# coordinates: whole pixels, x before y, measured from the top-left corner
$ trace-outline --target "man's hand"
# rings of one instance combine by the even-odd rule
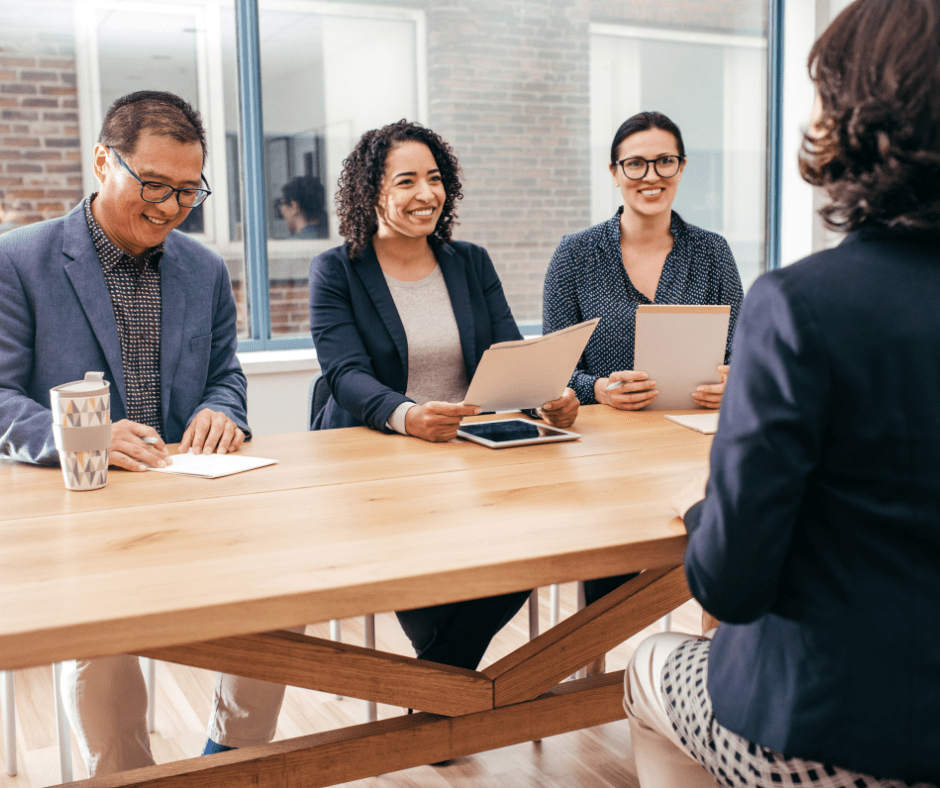
[[[598,378],[595,382],[594,388],[595,398],[598,402],[620,410],[639,410],[649,405],[659,392],[655,389],[656,381],[648,379],[648,375],[641,371],[624,370],[612,373],[609,378]],[[607,386],[614,383],[620,383],[620,385],[608,391]]]
[[[152,467],[165,467],[171,463],[166,446],[156,431],[151,427],[125,419],[112,424],[111,439],[109,450],[109,465],[133,471],[145,471]]]
[[[539,410],[544,420],[551,425],[561,428],[569,427],[575,422],[580,404],[575,392],[570,388],[566,388],[562,396],[543,405]]]
[[[408,434],[432,442],[446,442],[456,438],[457,429],[463,417],[481,413],[481,409],[477,406],[454,403],[432,401],[425,404],[410,408],[405,415],[405,428]]]
[[[716,384],[698,386],[696,391],[692,391],[692,397],[696,404],[703,408],[718,409],[722,400],[726,385],[729,369],[729,365],[719,365],[717,368],[720,375],[720,383]]]
[[[194,454],[211,454],[214,450],[219,454],[237,451],[245,440],[245,433],[224,413],[214,411],[208,408],[204,408],[194,418],[184,433],[179,448],[179,454],[185,454],[191,447]]]

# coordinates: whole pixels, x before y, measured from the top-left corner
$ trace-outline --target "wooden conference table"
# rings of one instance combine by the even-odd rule
[[[622,717],[622,671],[558,684],[591,659],[644,628],[689,598],[681,565],[686,536],[667,501],[706,466],[711,439],[666,420],[661,412],[621,413],[602,406],[582,407],[575,429],[584,435],[578,442],[496,450],[460,441],[437,445],[360,428],[258,437],[242,452],[279,460],[274,466],[216,480],[111,471],[106,489],[81,493],[65,491],[60,471],[0,460],[0,670],[126,652],[413,708],[420,713],[87,781],[84,785],[206,786],[329,785],[592,726]],[[478,673],[271,629],[472,598],[645,569],[649,571]]]

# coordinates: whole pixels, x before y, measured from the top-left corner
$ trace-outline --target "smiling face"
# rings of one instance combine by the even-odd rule
[[[378,236],[384,239],[425,237],[432,234],[443,209],[446,195],[438,166],[430,150],[425,144],[415,141],[406,141],[395,146],[388,153],[385,164],[385,171],[376,207],[378,220]]]
[[[619,164],[611,164],[610,169],[614,182],[623,196],[625,209],[644,217],[654,217],[670,211],[685,164],[684,159],[677,174],[668,178],[659,177],[651,163],[645,176],[637,181],[626,178]],[[634,157],[650,160],[666,155],[680,155],[676,138],[668,131],[657,128],[651,128],[628,136],[618,145],[617,160]]]
[[[137,256],[161,243],[171,231],[185,219],[191,209],[180,207],[174,194],[162,203],[149,203],[141,199],[141,184],[122,167],[108,147],[99,143],[95,147],[94,172],[102,186],[92,205],[93,216],[113,243],[132,256]],[[158,181],[178,188],[191,187],[200,188],[203,157],[202,146],[197,142],[180,142],[170,137],[156,135],[144,130],[139,137],[135,150],[127,155],[121,150],[121,156],[131,169],[144,181]]]

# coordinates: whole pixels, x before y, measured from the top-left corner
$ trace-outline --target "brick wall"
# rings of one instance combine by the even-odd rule
[[[541,312],[541,289],[545,268],[561,236],[589,225],[588,3],[583,0],[531,0],[509,4],[496,0],[479,0],[471,5],[433,4],[428,13],[429,123],[456,148],[464,173],[464,197],[456,237],[485,245],[498,267],[508,299],[518,320],[538,320]]]
[[[0,32],[0,220],[29,223],[59,216],[68,211],[82,198],[80,146],[74,46],[71,38],[42,32],[26,33],[20,29],[14,37],[7,26],[7,33]]]

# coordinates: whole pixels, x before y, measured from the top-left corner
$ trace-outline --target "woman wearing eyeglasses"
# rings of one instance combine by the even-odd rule
[[[612,219],[563,238],[552,257],[543,288],[543,334],[597,317],[601,318],[569,383],[582,404],[602,403],[621,410],[640,410],[657,397],[656,383],[643,371],[634,369],[635,314],[641,303],[731,305],[725,365],[719,366],[720,383],[700,386],[692,395],[695,402],[704,408],[718,408],[723,395],[734,328],[743,294],[740,277],[727,242],[721,236],[686,223],[671,209],[687,160],[680,130],[674,122],[659,112],[640,112],[624,122],[615,134],[611,147],[610,173],[625,203]],[[631,574],[584,581],[585,603],[590,604],[635,576]],[[604,657],[599,657],[588,666],[588,673],[604,672]]]
[[[601,319],[570,382],[582,404],[602,403],[621,410],[641,410],[657,396],[656,383],[641,370],[633,370],[636,308],[642,304],[695,304],[732,306],[725,363],[729,358],[733,331],[742,297],[741,281],[728,244],[721,236],[688,224],[671,209],[687,160],[680,130],[672,120],[658,112],[640,112],[623,123],[613,139],[609,169],[615,186],[620,190],[625,204],[612,219],[580,232],[565,236],[555,251],[545,279],[543,299],[543,333],[547,333],[596,317]],[[718,408],[724,389],[727,367],[720,366],[721,383],[699,387],[692,395],[696,403],[705,408]]]

